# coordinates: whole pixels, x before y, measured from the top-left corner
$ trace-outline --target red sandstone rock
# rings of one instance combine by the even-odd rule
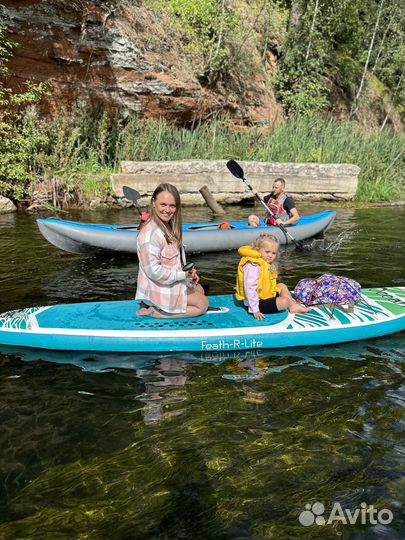
[[[183,125],[218,111],[230,113],[234,118],[273,122],[280,115],[280,110],[266,93],[264,81],[246,81],[246,87],[236,94],[225,88],[215,90],[202,87],[184,48],[181,56],[174,44],[179,36],[171,36],[176,30],[159,27],[158,17],[141,4],[130,8],[117,0],[101,1],[74,0],[70,2],[58,0],[21,0],[11,1],[3,0],[0,10],[0,24],[6,25],[12,39],[19,44],[9,65],[9,75],[6,82],[14,91],[24,90],[24,82],[30,79],[35,82],[53,81],[52,95],[43,99],[42,112],[53,116],[62,110],[70,111],[77,103],[85,102],[93,106],[100,106],[112,113],[116,111],[137,111],[141,117],[165,118]]]

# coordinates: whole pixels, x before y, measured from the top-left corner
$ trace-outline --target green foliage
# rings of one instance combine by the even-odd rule
[[[258,47],[263,63],[265,63],[267,51],[278,44],[284,43],[286,39],[289,14],[289,9],[276,1],[269,0],[259,3],[253,27],[258,32]],[[249,9],[252,10],[253,6],[249,6]]]
[[[319,62],[316,60],[305,65],[304,62],[296,58],[296,56],[301,57],[302,55],[296,51],[291,50],[283,65],[275,84],[275,88],[287,114],[307,114],[311,115],[325,109],[328,103],[327,96],[327,87],[324,79],[321,75]]]
[[[13,43],[7,38],[6,30],[4,26],[0,25],[0,75],[4,75],[7,71],[7,67],[6,63],[12,56]],[[1,105],[1,100],[0,103]]]
[[[260,161],[283,162],[351,163],[360,166],[359,183],[356,199],[360,201],[378,201],[403,200],[404,196],[405,141],[403,135],[397,135],[384,131],[376,135],[368,136],[358,131],[355,124],[351,122],[340,123],[331,119],[323,119],[313,116],[301,117],[297,116],[284,123],[267,139],[267,143],[256,154],[255,158]]]
[[[344,91],[348,104],[357,93],[365,64],[370,52],[371,56],[369,67],[391,91],[398,106],[405,100],[404,85],[400,83],[404,76],[403,59],[405,51],[403,17],[405,2],[400,0],[403,9],[398,9],[397,3],[392,0],[385,0],[379,23],[377,24],[381,0],[337,0],[333,2],[326,0],[292,0],[292,9],[298,16],[290,26],[286,41],[283,45],[284,53],[276,82],[276,90],[279,98],[288,114],[311,114],[318,111],[333,109],[334,94],[330,92],[334,86]]]
[[[405,1],[385,0],[384,7],[381,16],[381,21],[377,30],[376,42],[371,55],[371,70],[382,82],[387,88],[391,90],[393,100],[400,112],[404,112],[405,93],[404,74],[405,40],[404,23]],[[376,6],[374,1],[372,4],[375,10]]]
[[[48,158],[52,161],[52,167],[56,174],[66,179],[72,179],[85,164],[90,164],[100,167],[108,164],[110,160],[110,122],[105,111],[90,111],[84,107],[79,107],[69,116],[60,116],[47,124],[47,133],[50,140],[54,141]]]
[[[231,157],[248,160],[338,163],[343,162],[358,164],[361,168],[359,200],[403,199],[402,169],[404,165],[403,138],[382,132],[379,136],[370,137],[357,133],[354,126],[315,118],[314,114],[333,108],[331,89],[338,88],[349,104],[356,92],[371,41],[381,0],[291,0],[253,0],[248,5],[220,0],[159,0],[160,9],[168,9],[188,36],[189,44],[202,60],[200,82],[212,84],[221,79],[255,76],[261,59],[263,68],[267,67],[267,53],[277,51],[281,63],[270,72],[276,75],[276,91],[290,119],[267,137],[254,130],[244,133],[229,129],[227,118],[211,118],[210,123],[202,123],[189,130],[170,125],[161,120],[140,121],[136,116],[110,119],[104,112],[79,107],[69,116],[62,116],[48,122],[41,120],[34,106],[51,87],[47,84],[29,84],[23,93],[16,94],[0,83],[0,192],[15,199],[26,197],[33,181],[49,176],[62,180],[69,190],[79,187],[88,194],[99,190],[98,178],[107,176],[110,170],[119,169],[121,160],[227,159]],[[391,93],[399,111],[405,99],[403,57],[405,49],[402,16],[392,0],[386,0],[371,55],[370,67],[374,88],[379,88],[378,93]],[[0,73],[5,74],[14,46],[0,25]],[[288,13],[299,14],[287,25]],[[250,51],[256,51],[256,58],[250,59]]]
[[[27,186],[36,179],[38,174],[43,172],[49,163],[47,152],[50,146],[50,142],[40,123],[30,109],[26,109],[23,113],[13,113],[13,119],[0,123],[0,194],[19,200],[26,194]],[[25,104],[30,102],[31,97],[26,99]]]
[[[45,149],[49,142],[40,125],[32,116],[28,106],[39,102],[43,94],[49,91],[50,86],[47,82],[38,84],[28,83],[24,92],[14,93],[0,81],[0,193],[18,200],[23,196],[29,184],[33,181]],[[7,37],[6,29],[0,25],[0,74],[6,75],[8,71],[7,63],[13,55],[14,44]]]
[[[23,107],[38,102],[43,94],[50,91],[50,83],[46,82],[35,84],[31,82],[27,83],[25,92],[15,93],[10,89],[5,87],[0,80],[0,104],[3,121]],[[7,36],[7,32],[4,26],[0,26],[0,75],[6,75],[8,72],[7,62],[12,58],[15,45]]]
[[[136,115],[125,120],[118,117],[109,122],[104,113],[98,112],[91,114],[83,109],[77,109],[76,114],[69,117],[64,116],[47,123],[40,119],[34,108],[30,108],[13,127],[14,137],[1,137],[0,170],[0,191],[18,200],[29,192],[30,184],[41,178],[52,177],[65,185],[68,192],[78,190],[87,196],[104,193],[108,175],[114,170],[119,170],[121,161],[126,160],[156,161],[194,159],[230,159],[277,162],[349,163],[360,166],[359,188],[356,199],[363,201],[394,200],[403,199],[403,172],[405,165],[404,137],[384,131],[377,135],[369,136],[359,133],[354,123],[343,123],[308,115],[292,117],[268,135],[263,135],[259,130],[239,131],[232,128],[228,119],[219,117],[208,122],[199,124],[190,130],[170,125],[161,120],[140,121]]]
[[[226,0],[167,0],[172,12],[182,27],[190,37],[192,46],[203,56],[203,66],[199,77],[202,83],[214,83],[220,75],[226,73],[230,59],[229,40],[238,23],[236,14],[228,8]]]
[[[405,0],[392,0],[385,0],[377,29],[381,0],[258,0],[253,0],[248,3],[225,0],[168,0],[160,3],[161,9],[169,9],[189,38],[189,45],[202,59],[202,66],[199,74],[201,82],[211,84],[220,79],[227,82],[243,77],[255,77],[263,67],[267,72],[287,115],[332,111],[337,94],[346,102],[348,110],[359,89],[362,80],[362,88],[367,88],[367,79],[364,85],[362,77],[366,59],[370,70],[381,80],[394,99],[398,111],[402,112],[405,95],[403,60],[405,52],[403,17]],[[269,50],[277,57],[277,67],[268,55]]]
[[[276,90],[288,114],[309,114],[331,108],[332,104],[330,100],[330,80],[339,75],[339,61],[342,57],[339,51],[346,51],[349,55],[358,53],[359,33],[361,29],[356,1],[350,2],[343,0],[332,3],[326,0],[296,0],[300,16],[296,24],[291,27],[285,45],[285,53],[276,82]],[[350,82],[357,78],[360,66],[356,64],[356,70],[350,72],[351,79],[347,80],[348,71],[339,78],[345,80],[346,87],[350,89]]]
[[[28,185],[35,180],[37,169],[34,162],[39,163],[44,150],[49,141],[42,131],[39,124],[33,123],[31,121],[30,115],[24,115],[17,118],[14,125],[3,124],[0,128],[0,193],[4,195],[15,199],[19,199],[23,197]]]
[[[355,124],[350,122],[343,123],[310,115],[292,117],[267,136],[262,135],[259,130],[240,132],[230,128],[227,120],[223,118],[214,119],[209,123],[198,124],[192,131],[166,124],[163,120],[141,122],[133,117],[122,129],[117,143],[115,163],[118,165],[121,160],[171,160],[194,159],[234,159],[275,162],[351,163],[360,166],[359,187],[356,199],[361,201],[402,200],[404,194],[403,171],[405,167],[405,152],[404,137],[384,131],[377,135],[367,136],[358,131]]]
[[[283,162],[349,163],[358,165],[360,169],[358,200],[403,200],[403,171],[405,167],[404,137],[384,131],[377,135],[367,136],[358,132],[354,123],[341,123],[328,119],[307,115],[294,117],[282,124],[269,135],[264,137],[258,129],[240,132],[231,127],[227,119],[219,117],[207,123],[198,124],[191,130],[169,125],[162,120],[158,121],[151,120],[142,122],[135,116],[121,127],[119,138],[110,137],[115,146],[111,149],[114,157],[109,164],[118,168],[121,160],[171,160],[194,159],[228,159],[232,157],[244,160]]]
[[[0,131],[0,193],[17,201],[27,195],[31,184],[40,179],[49,176],[63,181],[68,191],[78,188],[85,193],[97,193],[96,185],[98,176],[109,174],[102,169],[111,166],[112,157],[111,146],[112,138],[111,124],[105,112],[91,112],[81,107],[71,116],[61,116],[47,122],[41,119],[36,109],[31,106],[21,114],[13,116],[12,124],[4,124]]]

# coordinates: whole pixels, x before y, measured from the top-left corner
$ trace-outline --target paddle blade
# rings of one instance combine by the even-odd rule
[[[137,202],[141,197],[140,193],[136,190],[127,186],[123,186],[123,191],[124,197],[130,201],[132,201],[137,207]]]
[[[229,160],[226,164],[227,167],[231,174],[240,179],[244,179],[244,172],[242,168],[237,162],[233,160]]]

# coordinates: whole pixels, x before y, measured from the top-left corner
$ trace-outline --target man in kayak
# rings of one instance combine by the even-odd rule
[[[300,216],[296,207],[295,202],[291,195],[285,192],[285,180],[282,178],[276,178],[273,183],[273,191],[268,195],[263,198],[272,214],[266,213],[264,220],[266,225],[272,226],[277,225],[291,225],[298,222],[300,220]],[[258,227],[260,224],[260,218],[256,215],[253,214],[248,217],[248,224],[253,227]]]

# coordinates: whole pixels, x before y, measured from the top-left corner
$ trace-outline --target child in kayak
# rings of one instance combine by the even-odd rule
[[[287,286],[282,283],[277,283],[278,274],[277,261],[279,253],[279,242],[274,236],[265,234],[261,236],[249,246],[243,246],[238,250],[242,258],[238,267],[236,294],[236,298],[243,301],[249,312],[258,320],[263,320],[266,314],[271,314],[288,309],[292,313],[308,313],[310,309],[294,301]]]

